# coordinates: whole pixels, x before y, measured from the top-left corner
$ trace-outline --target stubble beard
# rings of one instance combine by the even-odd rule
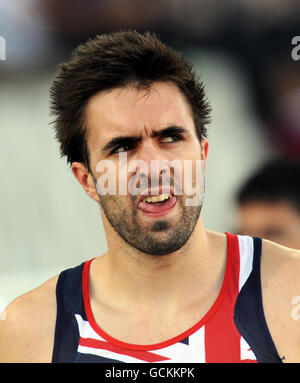
[[[121,238],[131,246],[143,253],[155,256],[160,256],[169,254],[175,252],[185,245],[193,232],[201,212],[204,192],[203,191],[201,200],[198,206],[185,206],[182,196],[178,196],[176,207],[179,211],[175,223],[171,220],[162,218],[146,226],[140,223],[139,214],[141,214],[137,208],[137,197],[130,196],[131,206],[126,206],[126,198],[122,196],[104,195],[99,195],[101,205],[106,218],[112,227],[118,234]],[[122,198],[125,202],[123,203]]]

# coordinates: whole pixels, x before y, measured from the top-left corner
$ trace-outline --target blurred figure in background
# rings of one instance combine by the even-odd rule
[[[246,181],[237,194],[238,212],[238,230],[241,234],[261,237],[278,243],[288,247],[300,249],[300,160],[296,159],[277,159],[270,161],[262,167]]]

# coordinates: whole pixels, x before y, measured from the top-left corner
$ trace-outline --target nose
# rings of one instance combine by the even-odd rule
[[[146,139],[141,146],[140,149],[137,154],[137,158],[145,162],[149,168],[150,170],[152,161],[158,161],[163,160],[163,159],[157,146],[151,139]]]
[[[128,164],[128,169],[129,173],[134,173],[134,176],[138,178],[144,185],[145,189],[149,189],[145,187],[146,184],[150,187],[156,188],[159,184],[159,180],[163,174],[167,173],[169,167],[168,162],[162,155],[159,149],[150,139],[148,142],[144,142],[139,149],[134,157],[130,161]]]

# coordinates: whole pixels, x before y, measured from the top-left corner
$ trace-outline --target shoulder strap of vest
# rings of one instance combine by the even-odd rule
[[[282,361],[278,354],[267,325],[264,314],[262,302],[261,281],[260,267],[261,263],[261,258],[262,242],[261,238],[254,237],[253,240],[254,247],[253,260],[253,265],[252,270],[248,278],[244,284],[238,296],[235,307],[234,317],[235,323],[240,333],[250,346],[257,358],[258,362],[273,363],[283,362]]]
[[[82,273],[84,262],[80,265],[70,269],[64,270],[59,276],[56,287],[57,310],[54,343],[52,359],[52,363],[63,362],[69,362],[74,361],[78,344],[79,337],[78,328],[75,316],[76,313],[80,314],[84,319],[85,313],[83,301],[82,286]]]

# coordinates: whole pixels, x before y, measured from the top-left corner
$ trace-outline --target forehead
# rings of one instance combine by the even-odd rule
[[[191,109],[184,95],[175,84],[169,83],[154,83],[149,90],[143,89],[138,89],[132,86],[115,89],[99,93],[90,99],[86,111],[86,116],[89,136],[97,137],[102,140],[106,140],[117,135],[133,135],[142,134],[145,128],[154,131],[169,125],[180,125],[190,129],[194,129],[193,119]]]

